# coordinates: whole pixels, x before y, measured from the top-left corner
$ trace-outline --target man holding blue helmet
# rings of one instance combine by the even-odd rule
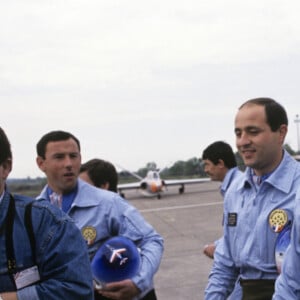
[[[101,245],[114,236],[122,236],[132,240],[140,250],[141,262],[138,272],[131,278],[105,284],[104,288],[97,290],[95,294],[96,299],[120,299],[124,300],[149,299],[156,299],[155,293],[150,293],[153,289],[153,277],[159,267],[163,252],[163,239],[135,208],[117,194],[112,192],[97,188],[85,182],[78,178],[81,163],[80,144],[78,139],[70,133],[62,131],[52,131],[43,136],[37,144],[37,163],[39,167],[47,176],[47,184],[38,198],[45,198],[58,206],[72,218],[80,229],[87,243],[91,260]]]

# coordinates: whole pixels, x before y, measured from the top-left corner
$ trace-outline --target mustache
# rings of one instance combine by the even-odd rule
[[[250,150],[254,151],[255,149],[250,145],[243,145],[245,146],[240,146],[239,149],[241,151]]]

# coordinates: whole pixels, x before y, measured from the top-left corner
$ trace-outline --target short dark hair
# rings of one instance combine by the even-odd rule
[[[11,146],[9,141],[3,129],[0,126],[0,165],[8,159],[12,159],[12,155]]]
[[[39,156],[45,159],[45,157],[46,147],[49,142],[64,141],[70,139],[76,140],[75,141],[78,146],[80,152],[80,143],[78,139],[72,134],[71,133],[59,130],[56,131],[52,131],[44,135],[39,141],[36,146],[37,154]]]
[[[223,160],[225,165],[228,169],[230,169],[237,166],[235,155],[230,145],[222,141],[217,141],[207,146],[203,152],[202,157],[203,160],[207,159],[211,161],[216,165],[219,161],[219,160]]]
[[[277,102],[273,99],[269,98],[261,97],[260,98],[256,98],[248,100],[240,106],[239,110],[240,109],[246,105],[250,104],[254,104],[262,106],[264,106],[265,110],[267,125],[268,123],[270,127],[273,132],[277,131],[280,127],[282,125],[288,125],[288,119],[287,114],[283,106]]]
[[[117,192],[118,176],[116,169],[113,164],[107,161],[100,159],[94,158],[96,159],[92,159],[81,165],[80,172],[80,173],[85,172],[87,172],[89,177],[95,186],[100,188],[103,184],[109,183],[109,190],[114,191],[112,192]]]

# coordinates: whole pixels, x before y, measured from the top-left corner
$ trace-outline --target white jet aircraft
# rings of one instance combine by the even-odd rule
[[[179,192],[180,194],[184,193],[185,185],[200,183],[207,182],[211,180],[210,178],[204,178],[184,179],[164,180],[160,178],[160,172],[149,170],[145,178],[143,178],[136,174],[128,171],[128,172],[139,180],[138,182],[122,184],[118,184],[118,191],[121,196],[125,197],[123,191],[126,190],[139,189],[141,193],[145,196],[151,197],[156,196],[159,200],[161,197],[161,193],[169,186],[175,186],[175,185],[179,186]]]

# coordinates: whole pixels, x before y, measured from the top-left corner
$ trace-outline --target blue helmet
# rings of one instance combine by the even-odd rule
[[[136,274],[139,269],[140,263],[140,255],[138,249],[134,243],[130,239],[120,236],[116,236],[105,241],[97,251],[91,263],[92,272],[94,277],[97,282],[102,283],[106,283],[119,281],[132,278]]]

